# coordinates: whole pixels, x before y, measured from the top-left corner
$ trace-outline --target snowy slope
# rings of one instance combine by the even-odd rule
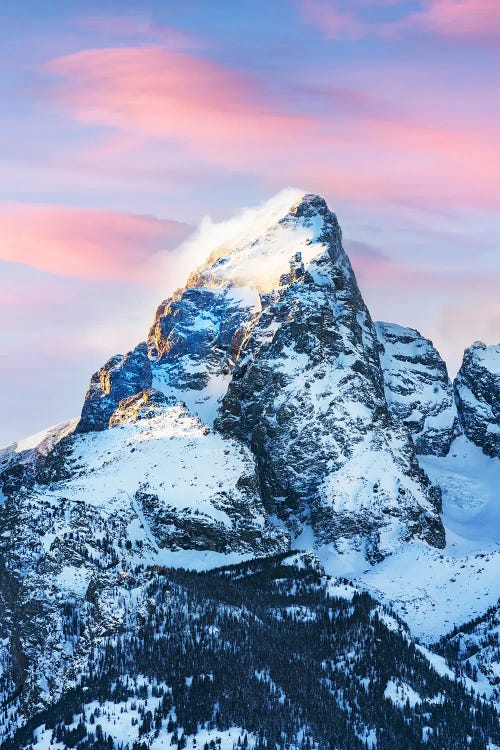
[[[347,551],[343,554],[325,545],[318,553],[328,573],[349,577],[393,607],[409,626],[412,633],[427,642],[434,642],[458,625],[484,613],[487,608],[496,604],[500,596],[500,461],[486,457],[480,449],[462,436],[454,441],[447,457],[424,457],[420,459],[429,476],[443,488],[443,518],[447,542],[445,549],[439,551],[419,542],[411,542],[377,565],[368,567],[360,556]]]
[[[235,441],[213,432],[178,404],[157,406],[152,415],[135,420],[137,405],[133,403],[123,403],[117,415],[117,425],[105,431],[68,435],[43,462],[31,464],[30,482],[9,493],[0,509],[0,669],[0,694],[15,692],[16,683],[29,684],[32,706],[42,704],[60,688],[76,658],[64,635],[64,607],[69,600],[84,609],[93,588],[96,608],[92,625],[98,633],[119,628],[125,611],[116,603],[113,589],[139,564],[172,564],[192,566],[194,550],[202,550],[193,565],[202,568],[287,549],[289,541],[285,531],[271,527],[260,498],[254,462],[249,450]]]

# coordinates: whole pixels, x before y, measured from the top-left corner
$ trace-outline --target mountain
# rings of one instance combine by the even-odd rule
[[[319,196],[306,195],[278,215],[259,237],[246,237],[241,245],[213,250],[207,262],[190,277],[185,288],[160,305],[148,340],[151,374],[147,365],[144,344],[123,359],[113,358],[93,379],[83,408],[81,425],[94,424],[133,389],[151,386],[184,402],[209,425],[215,417],[215,429],[249,446],[255,459],[263,503],[269,515],[278,517],[295,537],[309,526],[319,541],[365,547],[367,556],[376,560],[390,552],[398,539],[422,538],[437,546],[444,546],[444,533],[439,517],[439,492],[421,471],[407,433],[392,419],[385,400],[376,334],[344,250],[338,221]]]
[[[321,197],[284,191],[261,208],[227,225],[227,235],[207,244],[204,262],[189,276],[185,286],[159,305],[147,338],[126,354],[113,356],[92,376],[80,418],[0,451],[0,748],[68,747],[112,749],[122,743],[136,750],[168,744],[200,743],[265,747],[271,741],[289,748],[424,747],[493,749],[498,739],[495,709],[498,653],[488,640],[487,669],[469,674],[457,655],[457,625],[480,619],[497,604],[500,559],[498,501],[500,464],[494,436],[498,421],[500,348],[476,344],[468,350],[453,387],[433,343],[412,329],[372,321],[343,248],[340,224]],[[283,664],[271,655],[282,644]]]

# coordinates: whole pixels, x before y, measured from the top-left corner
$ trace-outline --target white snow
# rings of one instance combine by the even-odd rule
[[[155,555],[155,563],[166,567],[183,568],[199,572],[242,562],[253,559],[254,555],[250,553],[246,554],[238,553],[234,552],[230,553],[222,553],[213,551],[193,550],[179,550],[175,551],[164,548],[165,549],[159,549]]]
[[[198,232],[188,243],[203,244],[208,251],[201,278],[207,287],[225,285],[253,289],[260,293],[269,293],[279,287],[281,276],[289,272],[291,258],[300,251],[302,260],[306,269],[311,261],[323,253],[326,247],[318,240],[324,221],[318,214],[298,223],[279,223],[305,195],[303,191],[285,190],[258,208],[248,210],[238,217],[218,225],[206,220]]]
[[[91,571],[85,568],[80,567],[80,568],[70,565],[64,566],[59,574],[55,576],[54,580],[58,587],[63,591],[68,590],[82,598],[85,596],[91,576]]]
[[[500,376],[500,344],[485,346],[474,346],[474,354],[480,365],[484,367],[492,373]]]
[[[402,681],[391,679],[388,682],[384,692],[384,697],[390,700],[393,704],[402,709],[404,708],[407,702],[408,702],[411,708],[413,708],[422,702],[421,696],[409,685]]]
[[[344,553],[328,544],[315,550],[329,574],[348,578],[370,591],[373,595],[394,608],[397,613],[408,625],[413,634],[427,642],[433,642],[454,627],[479,615],[496,602],[500,596],[500,461],[486,456],[474,445],[461,436],[455,440],[448,456],[441,458],[428,456],[420,460],[433,481],[440,483],[443,489],[443,521],[446,531],[447,544],[445,550],[438,550],[424,543],[414,541],[400,547],[380,563],[373,566],[368,565],[361,551],[346,546]],[[300,548],[304,546],[300,537],[294,544]]]
[[[41,431],[33,435],[19,441],[15,445],[15,452],[19,453],[42,447],[43,443],[44,453],[48,453],[52,447],[66,435],[72,432],[78,420],[72,420],[72,421],[61,423]]]
[[[454,681],[456,677],[455,673],[448,667],[445,659],[439,655],[432,652],[422,645],[417,645],[417,648],[429,662],[437,673],[442,676]]]
[[[448,534],[448,547],[459,553],[488,551],[500,545],[500,460],[486,456],[480,449],[463,436],[454,441],[446,457],[425,456],[420,459],[420,463],[430,478],[442,487],[443,497],[443,518]]]
[[[156,498],[154,512],[183,512],[186,524],[202,521],[210,528],[233,530],[235,522],[229,511],[236,505],[240,519],[254,527],[256,535],[262,533],[267,521],[256,487],[254,459],[246,447],[211,430],[182,406],[176,405],[165,409],[156,416],[95,433],[76,435],[72,443],[74,465],[72,477],[48,487],[36,486],[30,498],[39,513],[49,512],[54,521],[40,537],[41,549],[47,555],[72,528],[71,515],[80,505],[89,523],[95,524],[96,536],[103,536],[103,522],[115,524],[117,537],[123,535],[132,545],[126,554],[127,564],[133,565],[137,562],[201,570],[243,561],[253,556],[252,548],[228,555],[219,552],[184,549],[187,543],[170,543],[168,548],[161,548],[161,529],[152,528],[141,504],[135,497],[137,491],[142,490]],[[54,582],[58,589],[83,597],[88,583],[89,569],[74,567],[68,564],[55,577]],[[123,557],[117,538],[113,540],[116,552]],[[246,479],[245,486],[240,488],[239,479]],[[175,529],[165,528],[175,538]],[[59,509],[66,509],[62,516]]]

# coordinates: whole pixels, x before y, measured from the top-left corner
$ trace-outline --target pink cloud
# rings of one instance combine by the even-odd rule
[[[500,41],[500,3],[496,0],[427,0],[423,11],[412,15],[403,23],[410,30],[413,25],[434,33],[447,37],[468,38],[478,40]]]
[[[479,338],[490,344],[497,343],[500,319],[500,303],[498,292],[500,285],[500,274],[483,271],[458,271],[453,262],[439,266],[401,258],[389,258],[367,244],[346,239],[344,243],[352,263],[364,298],[368,305],[373,319],[394,322],[419,329],[423,335],[431,339],[446,362],[452,378],[458,370],[464,349]]]
[[[24,264],[53,273],[87,278],[125,280],[145,277],[147,262],[156,252],[174,247],[187,236],[189,228],[182,223],[157,219],[152,217],[124,214],[117,212],[49,205],[9,203],[0,205],[0,260]]]
[[[409,292],[430,293],[438,293],[444,297],[449,294],[456,296],[461,294],[496,293],[500,284],[500,276],[496,274],[475,273],[459,271],[453,263],[441,266],[427,265],[398,258],[391,258],[363,243],[346,239],[344,243],[360,283],[373,286],[379,289],[399,290],[405,294]]]
[[[476,41],[496,41],[500,39],[500,3],[496,0],[421,0],[422,9],[408,13],[401,18],[381,20],[365,14],[366,9],[376,10],[382,7],[404,5],[400,0],[353,0],[349,5],[350,11],[343,11],[335,0],[301,0],[300,5],[301,14],[305,22],[317,26],[325,38],[353,38],[357,39],[368,36],[395,37],[421,31],[450,38],[465,39]]]
[[[228,68],[196,56],[168,50],[162,47],[151,46],[139,48],[115,48],[88,50],[54,60],[47,65],[48,72],[66,79],[67,84],[60,87],[55,94],[56,100],[71,110],[74,117],[82,123],[104,125],[112,128],[145,134],[154,139],[171,141],[188,148],[193,154],[207,162],[224,162],[236,168],[266,159],[278,149],[282,153],[299,137],[311,131],[311,119],[306,116],[285,112],[265,98],[254,80]]]
[[[90,155],[93,163],[119,159],[112,169],[122,169],[127,149],[162,144],[165,161],[157,164],[163,179],[192,163],[219,170],[247,172],[278,188],[285,184],[302,184],[316,191],[333,190],[339,198],[423,202],[440,201],[442,206],[467,202],[484,206],[498,206],[500,161],[499,135],[492,126],[454,108],[454,92],[448,94],[452,116],[436,114],[439,108],[432,105],[433,95],[440,102],[447,92],[427,84],[421,98],[413,85],[408,92],[399,77],[392,85],[397,106],[391,105],[391,78],[381,91],[378,71],[368,72],[362,86],[354,87],[327,82],[324,89],[301,82],[281,86],[280,98],[272,99],[261,81],[195,55],[151,47],[94,49],[56,59],[47,65],[49,72],[64,79],[64,83],[53,92],[54,100],[80,122],[108,127],[112,138],[99,144]],[[470,101],[482,93],[473,88]],[[70,156],[77,163],[79,154]],[[467,95],[463,89],[460,101]]]
[[[488,134],[479,128],[477,133],[456,133],[445,128],[428,129],[424,127],[400,122],[369,121],[350,124],[349,132],[333,134],[327,143],[319,138],[318,154],[304,153],[303,160],[299,156],[293,163],[283,166],[280,176],[286,183],[306,185],[311,190],[331,195],[334,199],[373,204],[386,201],[397,204],[443,210],[460,207],[496,210],[500,204],[498,168],[500,164],[500,156],[497,148],[498,136]],[[273,185],[273,175],[267,175],[268,184]]]

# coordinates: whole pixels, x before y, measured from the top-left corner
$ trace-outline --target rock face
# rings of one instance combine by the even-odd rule
[[[272,295],[261,295],[261,308],[244,331],[234,371],[215,427],[249,443],[257,460],[264,502],[270,513],[277,515],[297,535],[310,524],[319,543],[343,544],[347,539],[366,546],[367,556],[374,560],[388,553],[397,540],[419,537],[441,547],[445,540],[438,512],[438,496],[419,467],[408,434],[394,422],[386,404],[374,328],[341,243],[341,232],[337,220],[320,197],[307,195],[266,235],[267,242],[279,243],[282,230],[288,234],[295,227],[310,230],[306,242],[306,259],[293,241],[289,246],[289,269]],[[239,251],[246,256],[248,248]]]
[[[188,280],[186,288],[175,293],[172,298],[163,302],[158,308],[148,340],[154,383],[156,387],[183,400],[208,423],[213,423],[217,407],[217,400],[225,392],[229,380],[231,348],[235,334],[242,324],[250,319],[259,300],[255,293],[249,300],[235,288],[217,284],[216,278],[211,282],[195,274]]]
[[[77,427],[77,432],[85,432],[103,430],[109,426],[109,420],[121,400],[134,395],[139,391],[150,387],[152,379],[150,362],[148,356],[146,343],[141,343],[132,351],[125,355],[117,355],[111,358],[92,376],[83,407],[80,421]]]
[[[461,367],[454,382],[455,397],[461,425],[466,436],[483,450],[485,454],[494,457],[500,457],[500,345],[487,346],[481,342],[476,342],[465,351]]]
[[[451,443],[459,430],[452,385],[449,379],[446,366],[444,362],[430,340],[425,338],[416,330],[389,323],[377,322],[375,326],[377,337],[380,344],[379,353],[383,372],[385,397],[392,415],[411,432],[417,454],[443,456],[448,453]]]

